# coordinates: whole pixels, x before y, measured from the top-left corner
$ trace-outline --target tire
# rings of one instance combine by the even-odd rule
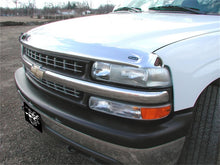
[[[177,164],[202,164],[206,165],[219,163],[218,159],[219,155],[220,139],[220,106],[219,104],[220,100],[219,95],[220,97],[220,87],[217,85],[211,85],[203,91],[198,100],[193,110],[194,114],[192,125],[187,136],[186,135],[186,140],[179,160]]]

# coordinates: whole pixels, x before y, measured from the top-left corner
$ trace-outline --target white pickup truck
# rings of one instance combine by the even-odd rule
[[[24,103],[25,119],[41,132],[47,132],[59,137],[78,149],[98,158],[110,163],[141,164],[173,164],[177,163],[184,164],[213,164],[217,163],[220,141],[220,109],[219,105],[220,85],[220,0],[128,0],[115,7],[114,11],[109,14],[79,18],[56,22],[38,27],[23,34],[20,38],[23,67],[18,69],[15,74],[15,79],[18,90]]]

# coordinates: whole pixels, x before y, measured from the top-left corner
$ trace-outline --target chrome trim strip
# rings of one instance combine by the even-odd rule
[[[131,90],[113,87],[108,86],[104,85],[96,84],[76,79],[61,75],[59,75],[50,71],[46,71],[44,75],[44,78],[50,81],[58,83],[62,83],[64,85],[75,88],[81,91],[82,91],[96,95],[103,96],[107,96],[110,98],[115,99],[119,99],[124,101],[128,101],[140,103],[163,103],[168,102],[168,95],[167,91],[159,92],[144,92]]]
[[[71,88],[92,94],[104,97],[108,96],[107,97],[112,99],[116,99],[124,101],[139,103],[153,104],[160,103],[167,103],[169,100],[169,95],[167,91],[155,92],[149,92],[137,91],[126,89],[97,84],[80,80],[69,77],[54,73],[54,72],[43,70],[42,68],[40,69],[44,71],[43,78],[45,80],[64,85],[70,88]],[[23,56],[24,65],[31,70],[31,67],[35,64],[31,64],[28,59]]]

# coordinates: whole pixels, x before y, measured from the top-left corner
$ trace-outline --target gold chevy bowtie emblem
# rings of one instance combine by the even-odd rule
[[[42,80],[44,72],[44,71],[41,70],[39,66],[34,65],[31,67],[31,71],[35,77],[41,80]]]

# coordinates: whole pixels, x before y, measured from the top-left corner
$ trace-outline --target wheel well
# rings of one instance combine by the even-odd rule
[[[200,94],[197,99],[194,105],[195,106],[198,101],[198,100],[202,94],[206,91],[208,87],[212,86],[216,86],[220,87],[220,78],[219,78],[215,80],[211,83],[205,88],[204,89]]]
[[[213,81],[210,85],[220,86],[220,78],[216,79],[218,80]]]

